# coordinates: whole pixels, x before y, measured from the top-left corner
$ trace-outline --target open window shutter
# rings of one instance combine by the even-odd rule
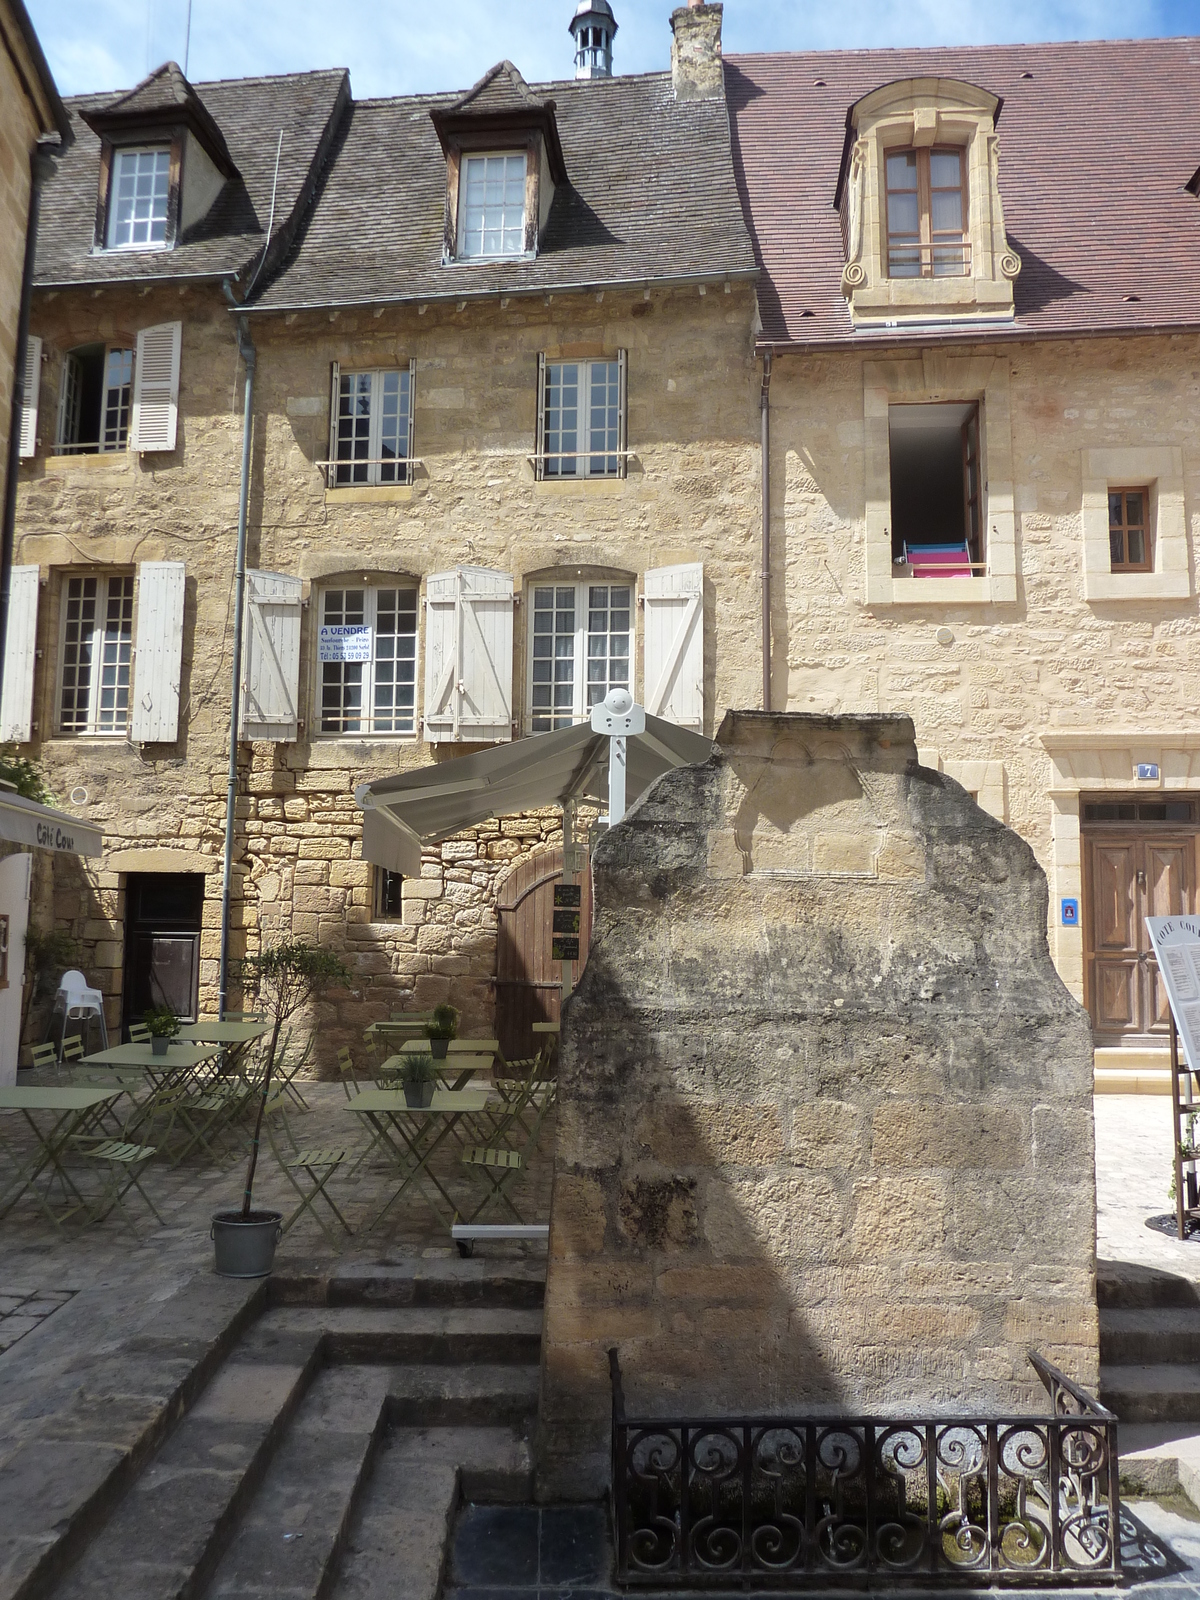
[[[544,354],[539,352],[538,359],[537,392],[537,409],[535,447],[535,477],[539,482],[545,478],[546,397],[546,363]]]
[[[644,675],[645,709],[651,714],[680,725],[704,731],[703,567],[699,563],[650,570],[644,574]]]
[[[246,575],[246,614],[244,619],[240,737],[247,741],[287,742],[297,739],[302,580],[290,575],[250,571]]]
[[[0,742],[26,743],[31,738],[39,582],[39,567],[34,565],[12,567],[9,607],[4,652],[2,694],[0,698]]]
[[[335,360],[331,364],[331,391],[328,458],[330,463],[326,469],[326,487],[333,488],[336,483],[336,468],[333,464],[337,458],[339,401],[340,397],[340,364]]]
[[[425,733],[429,742],[504,742],[512,739],[513,575],[481,568],[463,567],[452,572],[432,575],[426,580],[426,616]]]
[[[133,389],[130,449],[141,452],[164,452],[175,450],[177,418],[182,322],[171,322],[143,329],[138,333]]]
[[[185,583],[185,565],[181,562],[148,562],[138,565],[138,608],[131,738],[135,743],[175,742],[178,732]]]
[[[27,339],[19,444],[19,457],[25,459],[35,455],[37,442],[37,424],[43,343],[40,337],[29,335]]]
[[[619,400],[618,413],[618,475],[621,479],[627,477],[627,382],[627,351],[623,349],[618,351]]]
[[[407,457],[405,482],[411,485],[414,480],[415,411],[415,396],[416,362],[414,357],[409,364],[408,413]]]

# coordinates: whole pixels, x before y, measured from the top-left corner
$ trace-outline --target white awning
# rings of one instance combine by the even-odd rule
[[[76,818],[10,791],[0,790],[0,839],[10,842],[55,852],[94,856],[101,855],[103,847],[102,835],[99,829]]]
[[[490,819],[586,799],[607,804],[610,737],[595,732],[587,723],[538,735],[358,786],[354,795],[364,812],[363,855],[374,864],[408,876],[420,876],[421,848]],[[708,760],[714,743],[696,733],[647,714],[645,731],[627,738],[627,792],[631,803],[661,775],[679,766]]]

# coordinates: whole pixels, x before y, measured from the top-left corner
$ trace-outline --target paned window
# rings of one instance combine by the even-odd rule
[[[1110,489],[1108,497],[1111,568],[1112,572],[1152,571],[1152,556],[1147,519],[1149,495],[1145,488],[1126,488],[1122,489]]]
[[[579,477],[618,476],[620,467],[621,381],[619,361],[593,361],[585,362],[545,363],[544,472],[545,477]]]
[[[526,157],[523,152],[464,156],[461,164],[458,254],[462,259],[515,256],[524,254],[526,175]]]
[[[886,156],[886,197],[889,276],[895,278],[964,276],[970,269],[970,244],[965,230],[967,213],[964,153],[961,149],[928,149],[890,150]]]
[[[377,920],[393,920],[401,917],[403,875],[378,866],[375,872],[375,916]]]
[[[322,593],[318,646],[320,681],[320,732],[327,735],[381,735],[410,734],[415,731],[415,683],[417,612],[417,588],[329,588]]]
[[[56,453],[82,454],[126,450],[128,442],[133,384],[134,354],[132,349],[95,344],[81,347],[68,353],[64,361],[60,392]]]
[[[170,151],[168,147],[146,149],[117,149],[113,155],[107,244],[110,249],[144,249],[164,245],[166,241],[170,168]]]
[[[129,718],[134,580],[132,575],[112,576],[90,575],[67,578],[63,587],[60,657],[59,729],[61,733],[122,735],[127,732]]]
[[[334,485],[408,484],[411,480],[412,367],[399,370],[350,373],[338,372],[332,475]]]
[[[584,583],[573,585],[538,585],[533,588],[531,655],[531,729],[535,732],[549,731],[584,720],[614,687],[631,688],[630,672],[632,587],[628,584]]]

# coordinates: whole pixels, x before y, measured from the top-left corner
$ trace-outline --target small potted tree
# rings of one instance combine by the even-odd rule
[[[430,1053],[436,1059],[446,1058],[450,1041],[456,1038],[460,1014],[457,1009],[447,1003],[441,1003],[434,1008],[430,1021],[424,1029],[430,1045]]]
[[[152,1054],[158,1056],[167,1055],[171,1040],[180,1032],[180,1019],[169,1004],[148,1008],[143,1015],[142,1021],[150,1036]]]
[[[428,1052],[411,1052],[404,1055],[401,1068],[400,1079],[408,1106],[422,1109],[431,1105],[437,1077],[432,1055]]]
[[[215,1271],[221,1275],[242,1278],[263,1277],[271,1272],[275,1249],[282,1230],[282,1214],[274,1210],[253,1210],[253,1187],[257,1164],[264,1111],[268,1101],[281,1033],[286,1023],[322,989],[349,986],[350,972],[335,954],[300,941],[285,941],[241,963],[242,989],[257,994],[259,1007],[271,1025],[262,1059],[262,1081],[241,1207],[213,1213],[211,1234],[215,1247]]]

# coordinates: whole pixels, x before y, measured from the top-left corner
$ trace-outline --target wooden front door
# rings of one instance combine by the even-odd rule
[[[496,1029],[502,1052],[509,1059],[528,1057],[534,1050],[533,1022],[559,1020],[561,998],[561,965],[552,960],[553,887],[562,881],[562,850],[541,850],[518,866],[503,885],[497,901],[498,929],[496,995]],[[572,985],[576,982],[586,960],[591,926],[591,895],[590,870],[580,874],[582,891],[580,961],[572,966]]]
[[[1169,1029],[1169,1011],[1145,928],[1145,917],[1190,913],[1196,909],[1196,830],[1153,815],[1168,808],[1163,802],[1099,803],[1083,807],[1084,920],[1087,999],[1097,1043],[1113,1044],[1165,1036]],[[1151,818],[1130,828],[1099,819],[1089,826],[1088,814],[1116,811],[1150,812]],[[1191,811],[1191,802],[1175,802],[1172,812]]]

